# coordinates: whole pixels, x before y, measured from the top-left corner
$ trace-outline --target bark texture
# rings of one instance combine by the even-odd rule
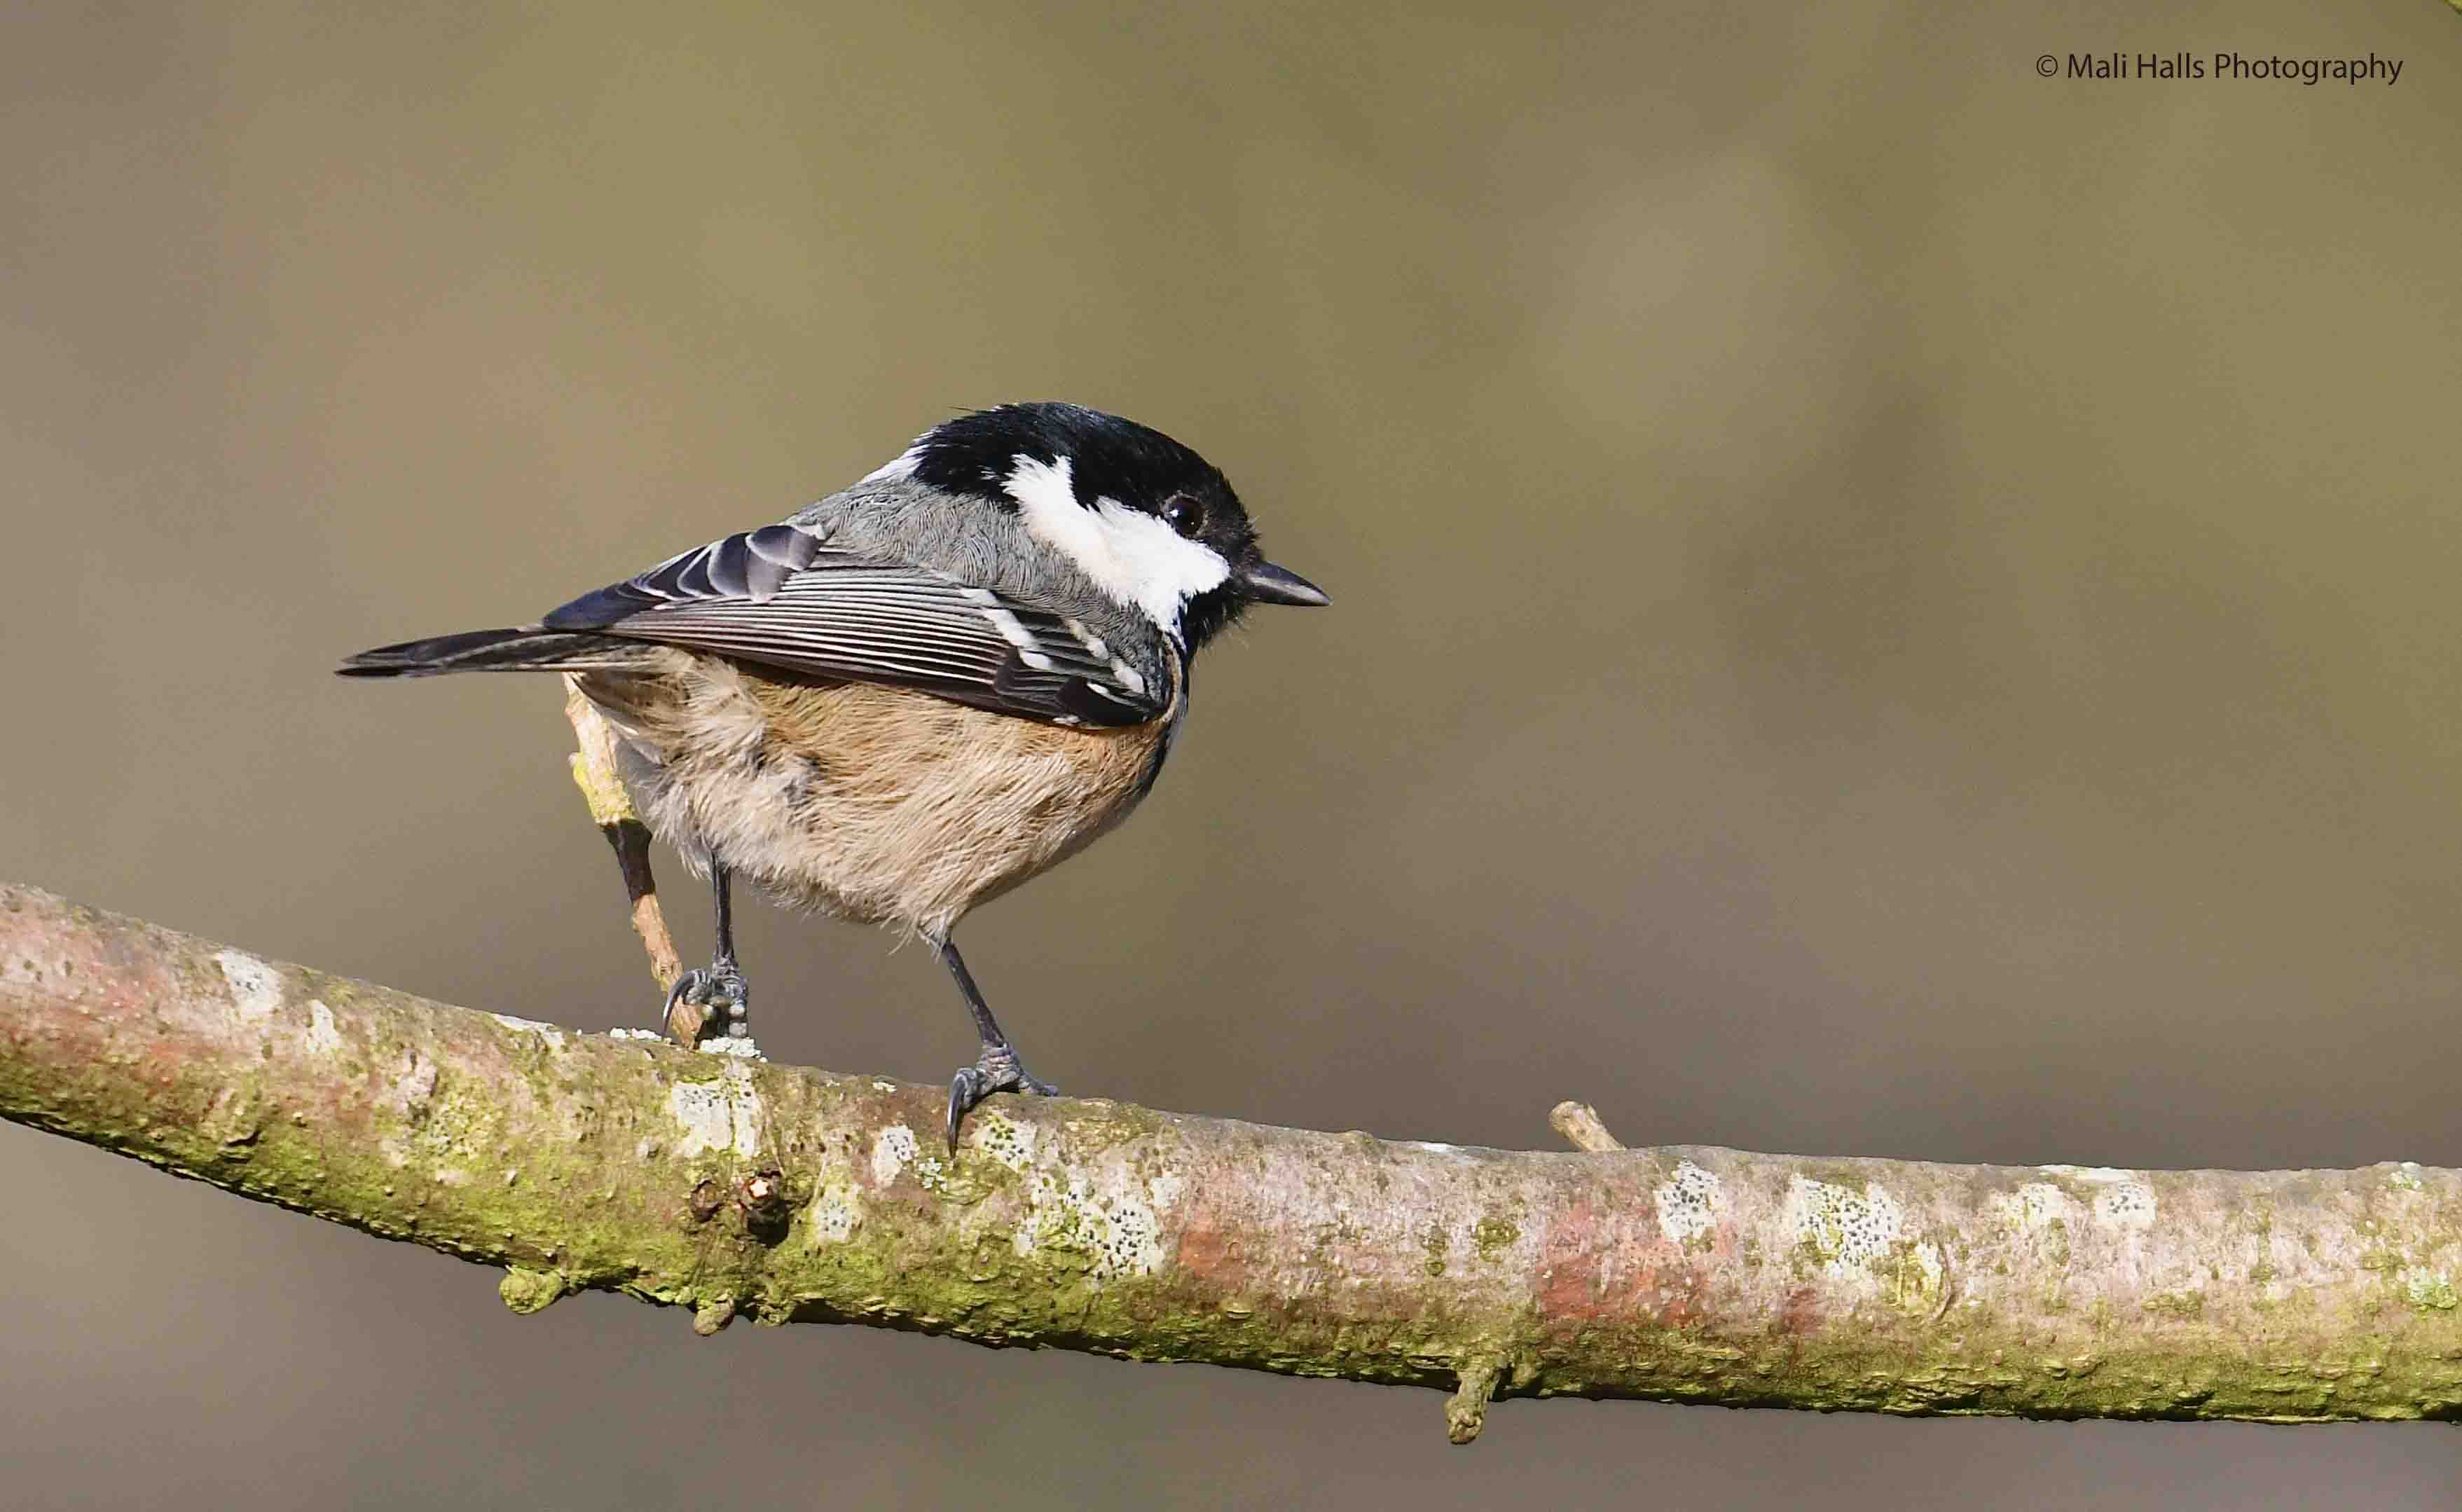
[[[1563,1394],[1893,1413],[2293,1420],[2452,1417],[2462,1413],[2462,1174],[2400,1162],[2349,1171],[2246,1173],[1990,1167],[1755,1155],[1704,1147],[1518,1153],[1263,1127],[1091,1100],[996,1098],[975,1112],[954,1159],[938,1138],[941,1090],[754,1062],[442,1005],[0,885],[0,1114],[267,1201],[501,1268],[504,1302],[526,1312],[586,1286],[687,1307],[703,1333],[731,1320],[861,1322],[973,1339],[1444,1389],[1452,1436],[1472,1437],[1490,1398]]]

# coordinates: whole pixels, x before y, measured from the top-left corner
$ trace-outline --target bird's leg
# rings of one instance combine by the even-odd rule
[[[943,935],[929,938],[937,956],[952,974],[970,1009],[982,1042],[978,1059],[973,1066],[961,1069],[952,1079],[947,1116],[947,1140],[954,1156],[963,1115],[993,1091],[1007,1090],[1042,1095],[1057,1095],[1057,1089],[1030,1075],[1004,1034],[951,939]]]
[[[723,864],[712,863],[716,941],[712,964],[684,972],[668,994],[666,1018],[674,1031],[680,1004],[706,1010],[700,1023],[677,1037],[692,1044],[713,1032],[713,1024],[722,1025],[729,1038],[748,1038],[748,988],[735,959],[731,921],[730,874]]]

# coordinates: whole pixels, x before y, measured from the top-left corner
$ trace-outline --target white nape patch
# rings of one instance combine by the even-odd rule
[[[1072,462],[1065,456],[1052,464],[1020,453],[1001,486],[1017,504],[1028,532],[1070,559],[1116,602],[1141,610],[1153,621],[1177,635],[1187,600],[1221,585],[1230,575],[1230,565],[1208,546],[1183,538],[1164,521],[1104,497],[1090,509],[1078,501],[1071,481]]]
[[[858,485],[885,482],[904,482],[914,475],[923,456],[923,446],[919,441],[898,456],[859,480]]]
[[[213,957],[227,981],[237,1014],[243,1022],[260,1021],[271,1016],[282,1004],[281,978],[269,962],[236,949],[224,949]]]

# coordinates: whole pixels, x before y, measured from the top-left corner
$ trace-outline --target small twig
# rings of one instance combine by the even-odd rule
[[[1600,1153],[1620,1151],[1627,1148],[1608,1131],[1596,1111],[1588,1105],[1569,1099],[1557,1105],[1550,1112],[1550,1125],[1578,1151]]]
[[[1479,1355],[1464,1361],[1458,1371],[1457,1390],[1445,1404],[1449,1441],[1458,1446],[1475,1441],[1483,1427],[1484,1414],[1492,1398],[1501,1373],[1499,1362],[1491,1356]]]
[[[568,673],[566,713],[576,734],[577,749],[570,761],[573,780],[584,795],[594,820],[616,855],[630,904],[632,925],[641,940],[661,993],[671,991],[685,969],[662,917],[649,857],[649,837],[616,769],[616,734]],[[697,1042],[702,1026],[699,1023],[678,1024],[671,1014],[670,1032],[687,1048]],[[678,1004],[706,1018],[706,1009],[698,1004]]]

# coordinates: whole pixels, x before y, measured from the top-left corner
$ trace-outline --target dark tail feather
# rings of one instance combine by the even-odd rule
[[[534,626],[461,633],[376,648],[348,658],[335,671],[345,677],[416,677],[472,671],[566,671],[616,669],[638,665],[653,651],[642,643],[596,634],[551,632]]]

